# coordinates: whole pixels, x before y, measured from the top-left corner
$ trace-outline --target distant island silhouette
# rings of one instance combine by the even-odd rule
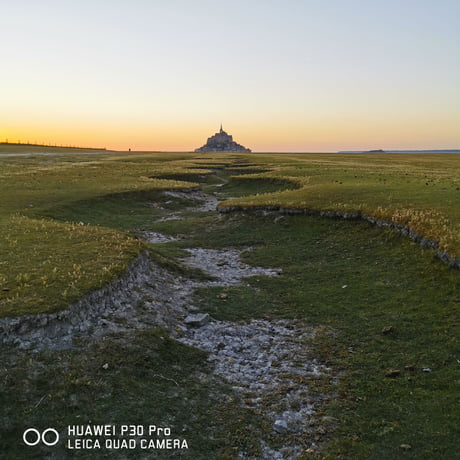
[[[233,137],[224,131],[221,124],[219,132],[208,138],[206,144],[199,148],[195,149],[195,152],[251,152],[251,150],[233,141]]]

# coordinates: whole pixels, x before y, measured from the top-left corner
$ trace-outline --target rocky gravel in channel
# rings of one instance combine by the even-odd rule
[[[179,239],[177,238],[169,235],[165,235],[161,233],[157,232],[150,232],[144,231],[146,232],[142,232],[142,239],[150,243],[156,244],[160,244],[165,243],[176,241]]]
[[[191,199],[195,200],[199,203],[198,205],[187,209],[199,212],[204,212],[215,211],[219,202],[219,200],[214,196],[203,192],[200,190],[191,189],[193,190],[177,191],[167,191],[163,192],[164,195],[169,196],[173,198],[186,199]]]
[[[315,336],[316,330],[297,321],[287,320],[264,320],[260,319],[244,323],[221,321],[211,322],[201,327],[188,329],[178,340],[186,344],[209,352],[209,359],[214,365],[214,373],[231,385],[241,398],[245,406],[264,413],[270,420],[274,434],[299,439],[310,439],[307,446],[295,443],[276,449],[271,448],[266,440],[261,440],[261,447],[264,458],[294,459],[307,448],[314,452],[316,445],[312,435],[316,409],[324,396],[312,395],[310,390],[311,382],[321,376],[330,374],[331,370],[312,359],[309,345]]]
[[[182,263],[191,268],[199,268],[204,272],[216,278],[216,282],[211,282],[210,285],[229,286],[241,283],[243,278],[260,275],[267,276],[276,276],[282,273],[280,269],[256,267],[251,266],[241,261],[241,254],[252,249],[250,247],[243,250],[229,249],[224,251],[215,249],[195,248],[185,249],[190,254],[188,257],[181,259]]]

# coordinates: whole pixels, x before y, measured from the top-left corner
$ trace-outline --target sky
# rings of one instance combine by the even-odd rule
[[[255,151],[288,151],[292,152],[385,149],[437,149],[460,148],[460,1],[453,0],[41,0],[0,0],[0,140],[101,147],[120,150],[190,151],[200,146],[222,126],[236,141]]]

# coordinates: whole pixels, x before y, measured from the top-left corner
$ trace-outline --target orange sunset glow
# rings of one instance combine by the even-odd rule
[[[289,7],[279,2],[173,2],[166,4],[139,0],[135,6],[124,2],[82,2],[77,5],[47,0],[39,3],[18,1],[2,7],[5,12],[0,34],[8,46],[2,59],[2,103],[0,109],[0,141],[104,147],[119,150],[189,151],[201,145],[222,124],[238,141],[256,151],[328,151],[381,148],[392,149],[444,149],[460,147],[460,91],[460,64],[456,57],[460,34],[454,19],[460,11],[456,2],[410,2],[332,2],[326,6],[318,2],[295,2]]]

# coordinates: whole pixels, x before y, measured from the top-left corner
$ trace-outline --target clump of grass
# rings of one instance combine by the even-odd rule
[[[0,250],[2,257],[0,268],[0,316],[14,316],[33,313],[50,312],[64,308],[87,293],[99,288],[112,279],[121,275],[135,256],[142,250],[143,243],[123,233],[106,228],[74,223],[62,223],[19,216],[10,218],[1,223],[2,235],[0,242]]]

